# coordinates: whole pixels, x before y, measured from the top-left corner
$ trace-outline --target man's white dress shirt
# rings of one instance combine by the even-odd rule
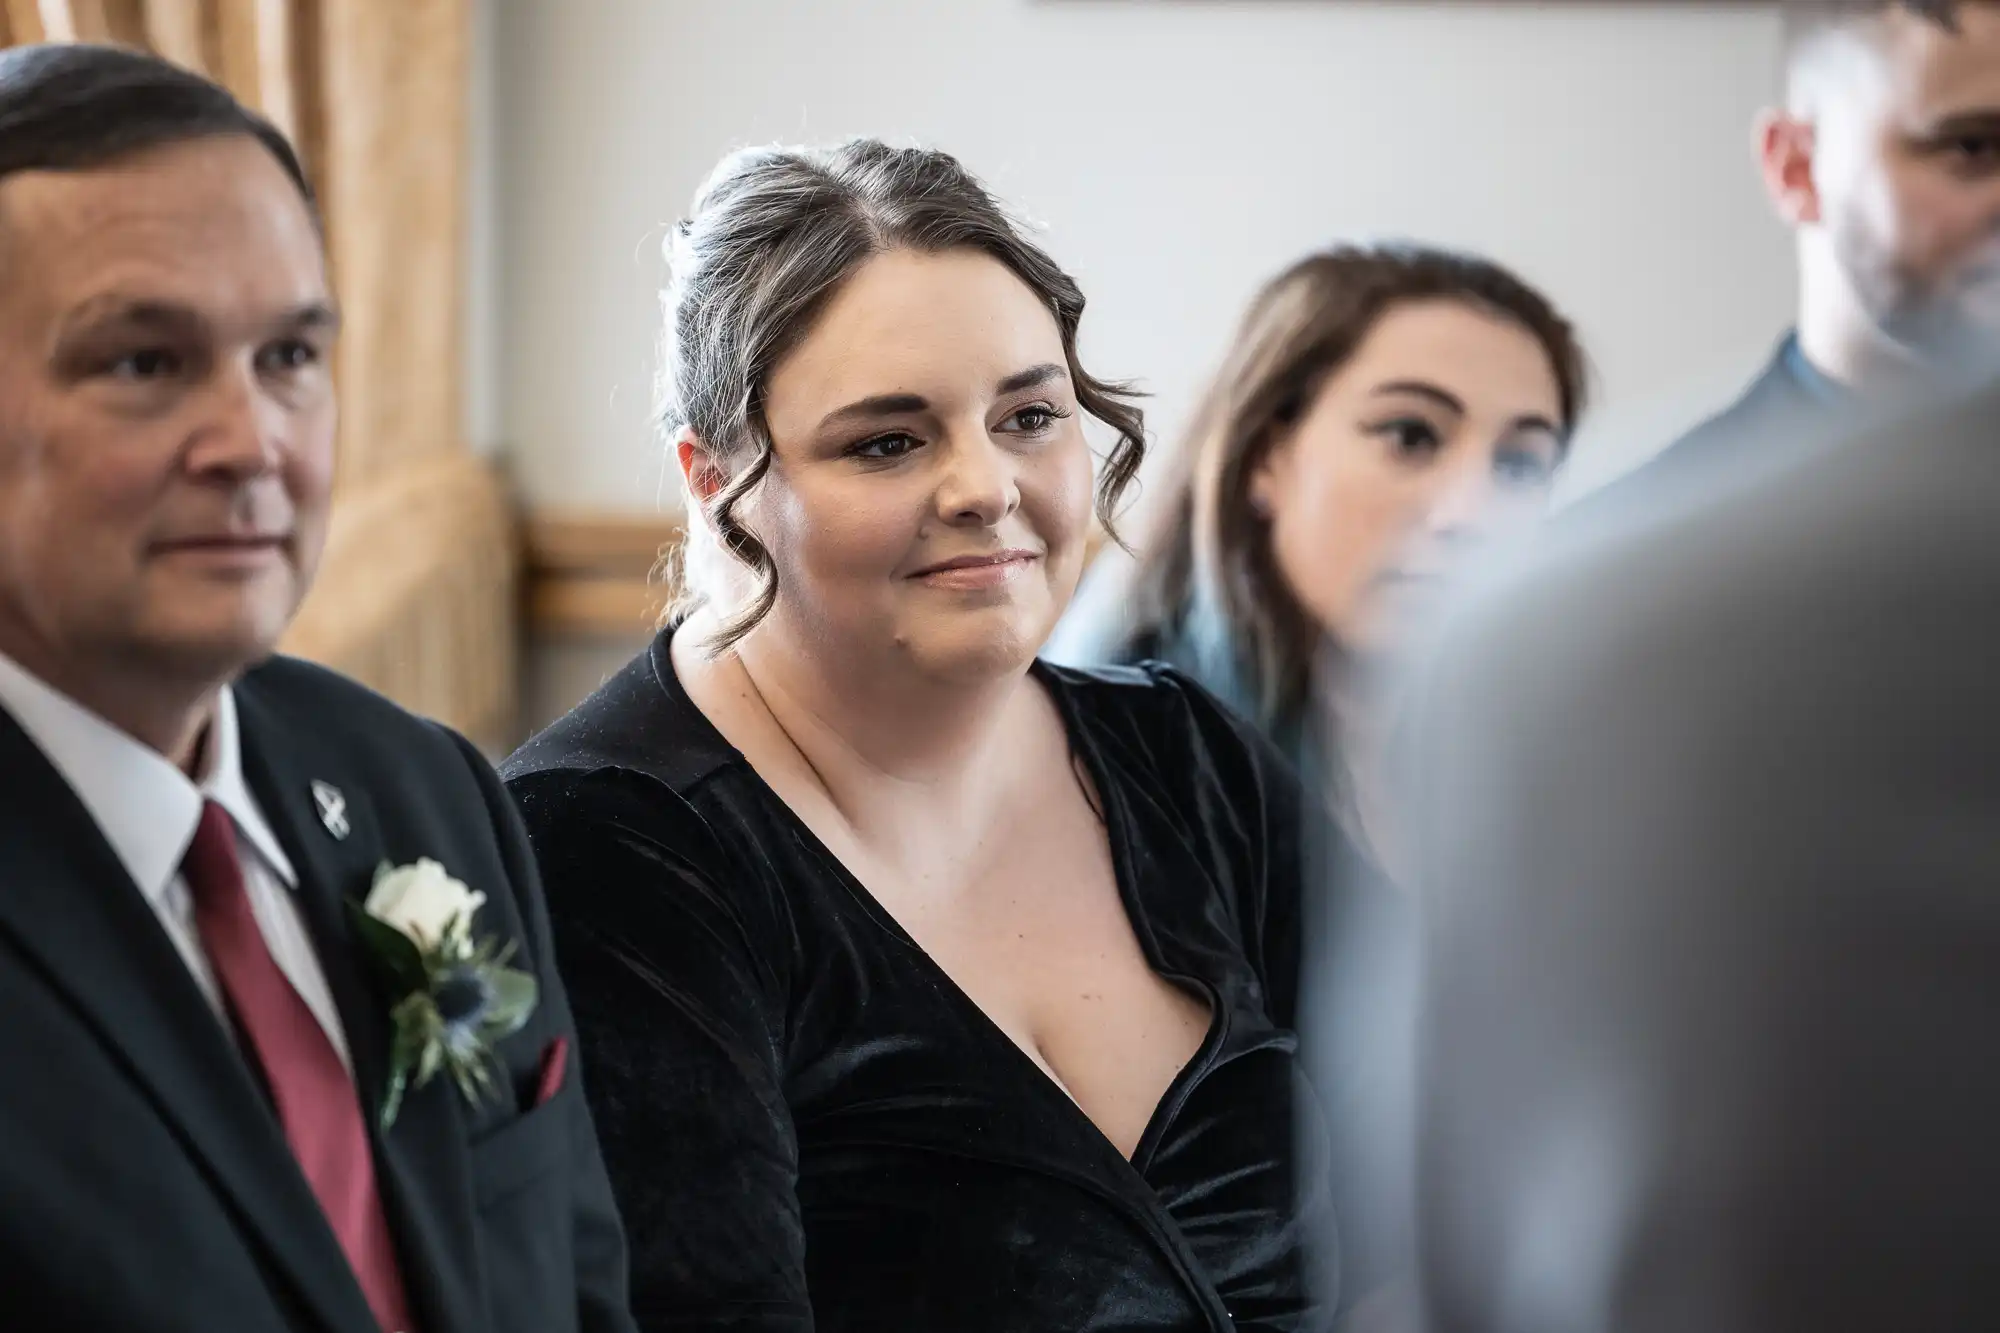
[[[0,703],[76,792],[175,946],[216,1013],[228,1026],[222,995],[198,935],[190,890],[180,870],[207,799],[217,802],[232,818],[245,887],[256,921],[276,963],[325,1030],[341,1060],[352,1068],[339,1015],[296,898],[297,875],[243,778],[238,719],[230,690],[223,689],[202,755],[203,771],[198,785],[160,754],[73,701],[0,653]]]

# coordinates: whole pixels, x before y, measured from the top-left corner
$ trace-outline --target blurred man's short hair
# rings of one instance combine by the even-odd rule
[[[1873,18],[1897,11],[1926,20],[1948,30],[1957,31],[1959,9],[1976,0],[1785,0],[1781,10],[1783,22],[1783,48],[1788,62],[1829,32],[1865,18]]]

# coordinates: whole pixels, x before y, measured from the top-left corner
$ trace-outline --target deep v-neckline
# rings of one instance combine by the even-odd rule
[[[1217,980],[1171,964],[1161,956],[1158,934],[1140,911],[1132,856],[1130,820],[1122,792],[1109,780],[1097,755],[1083,742],[1072,699],[1050,682],[1044,662],[1033,661],[1029,674],[1052,702],[1060,719],[1071,761],[1081,765],[1097,796],[1120,904],[1149,970],[1159,978],[1193,992],[1208,1004],[1209,1017],[1202,1041],[1159,1094],[1130,1156],[1124,1153],[1055,1075],[1014,1038],[920,942],[722,733],[690,697],[689,702],[727,752],[775,806],[796,839],[875,923],[910,952],[939,988],[1031,1075],[1030,1083],[1077,1121],[1117,1159],[1141,1177],[1167,1128],[1211,1065],[1227,1034],[1228,1018]]]

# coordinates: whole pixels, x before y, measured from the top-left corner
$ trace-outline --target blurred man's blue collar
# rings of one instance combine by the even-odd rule
[[[1852,404],[1853,391],[1827,374],[1814,364],[1804,352],[1795,331],[1788,332],[1780,348],[1778,360],[1785,374],[1817,404],[1827,407],[1845,407]]]

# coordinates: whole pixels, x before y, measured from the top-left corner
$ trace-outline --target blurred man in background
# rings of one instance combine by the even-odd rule
[[[1714,499],[1659,510],[1643,524],[1560,532],[1523,573],[1463,611],[1424,690],[1413,826],[1431,932],[1421,1076],[1420,1230],[1432,1333],[1920,1333],[2000,1328],[2000,650],[2000,394],[1990,390],[1956,407],[1815,449]]]
[[[1984,377],[2000,339],[2000,5],[1987,0],[1789,0],[1784,8],[1785,102],[1761,117],[1756,140],[1762,177],[1776,210],[1796,233],[1799,282],[1798,320],[1762,374],[1735,404],[1699,426],[1611,490],[1612,494],[1652,491],[1801,437],[1824,440],[1832,428]]]

